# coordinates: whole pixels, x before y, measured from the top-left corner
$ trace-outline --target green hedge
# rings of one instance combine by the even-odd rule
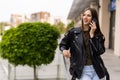
[[[36,22],[38,23],[26,23],[20,24],[17,28],[13,28],[5,32],[5,33],[2,38],[1,47],[2,51],[1,55],[4,59],[8,59],[10,63],[14,64],[15,65],[26,65],[26,64],[30,66],[37,65],[45,64],[49,64],[54,59],[55,49],[56,49],[58,44],[57,40],[59,37],[60,33],[56,27],[51,25],[47,23],[42,23]]]

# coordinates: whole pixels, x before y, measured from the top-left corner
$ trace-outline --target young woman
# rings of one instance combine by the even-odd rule
[[[105,67],[102,59],[100,55],[104,53],[105,51],[104,43],[105,39],[105,38],[100,29],[98,18],[97,11],[95,9],[91,8],[88,8],[84,10],[82,17],[82,26],[77,28],[73,28],[67,32],[61,41],[59,45],[60,49],[65,57],[70,58],[70,73],[72,76],[72,80],[76,80],[76,77],[79,80],[99,80],[105,77],[106,77],[106,80],[109,80],[109,75],[106,68]]]

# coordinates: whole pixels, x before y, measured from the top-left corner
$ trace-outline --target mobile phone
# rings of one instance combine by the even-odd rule
[[[94,21],[96,25],[97,22],[97,19],[95,18],[93,18],[91,22]],[[89,32],[91,28],[92,27],[89,27]],[[89,23],[89,25],[90,25],[90,24]]]
[[[96,23],[97,23],[97,19],[95,18],[91,19]]]

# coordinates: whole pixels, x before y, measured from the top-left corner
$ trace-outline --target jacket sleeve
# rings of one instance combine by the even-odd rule
[[[104,47],[105,38],[102,34],[101,36],[96,36],[92,38],[90,38],[89,42],[90,40],[90,44],[91,46],[93,51],[98,55],[100,55],[104,53],[105,51],[105,45]]]
[[[64,36],[61,41],[59,45],[59,48],[62,52],[64,50],[68,50],[70,48],[71,36],[71,32],[69,30],[68,32],[64,34]]]

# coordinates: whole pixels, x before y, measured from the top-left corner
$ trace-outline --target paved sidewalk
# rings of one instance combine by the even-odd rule
[[[46,66],[42,66],[40,70],[39,71],[39,77],[41,80],[59,80],[56,78],[57,79],[53,78],[56,77],[58,74],[60,78],[64,78],[62,79],[58,79],[61,80],[67,80],[65,79],[66,75],[65,75],[66,73],[64,68],[64,64],[62,58],[63,60],[62,56],[63,55],[59,53],[61,52],[57,49],[56,53],[57,53],[53,62],[50,64]],[[110,74],[111,79],[109,80],[120,80],[120,58],[114,55],[114,51],[109,49],[106,49],[106,51],[102,56],[102,57],[107,68]],[[32,75],[33,71],[32,71],[33,69],[27,66],[18,66],[17,69],[17,74],[16,72],[17,80],[32,80],[33,76]],[[6,71],[7,67],[6,62],[2,60],[1,59],[0,57],[0,80],[8,80]],[[6,66],[6,69],[3,67]],[[44,79],[47,78],[49,79]],[[67,63],[69,64],[69,62]],[[69,65],[67,66],[69,67]]]
[[[7,74],[6,74],[1,62],[0,63],[0,80],[7,80]]]
[[[60,55],[60,51],[57,47],[55,57],[52,63],[47,65],[43,65],[38,68],[38,78],[41,80],[66,80],[65,67],[63,61],[63,57],[61,53]],[[33,80],[33,68],[30,67],[25,65],[26,66],[20,66],[22,65],[17,66],[16,69],[14,69],[16,68],[12,65],[11,64],[10,70],[11,70],[10,74],[11,72],[10,76],[11,74],[10,78],[11,76],[10,80],[13,80],[14,78],[15,70],[16,70],[16,76],[16,80]],[[2,60],[4,59],[0,58],[0,80],[8,80],[8,75],[7,77],[8,73],[8,61],[6,60]]]
[[[115,55],[113,50],[107,49],[106,51],[102,56],[105,64],[107,68],[110,75],[110,77],[111,79],[109,80],[120,80],[120,58],[119,57]]]

